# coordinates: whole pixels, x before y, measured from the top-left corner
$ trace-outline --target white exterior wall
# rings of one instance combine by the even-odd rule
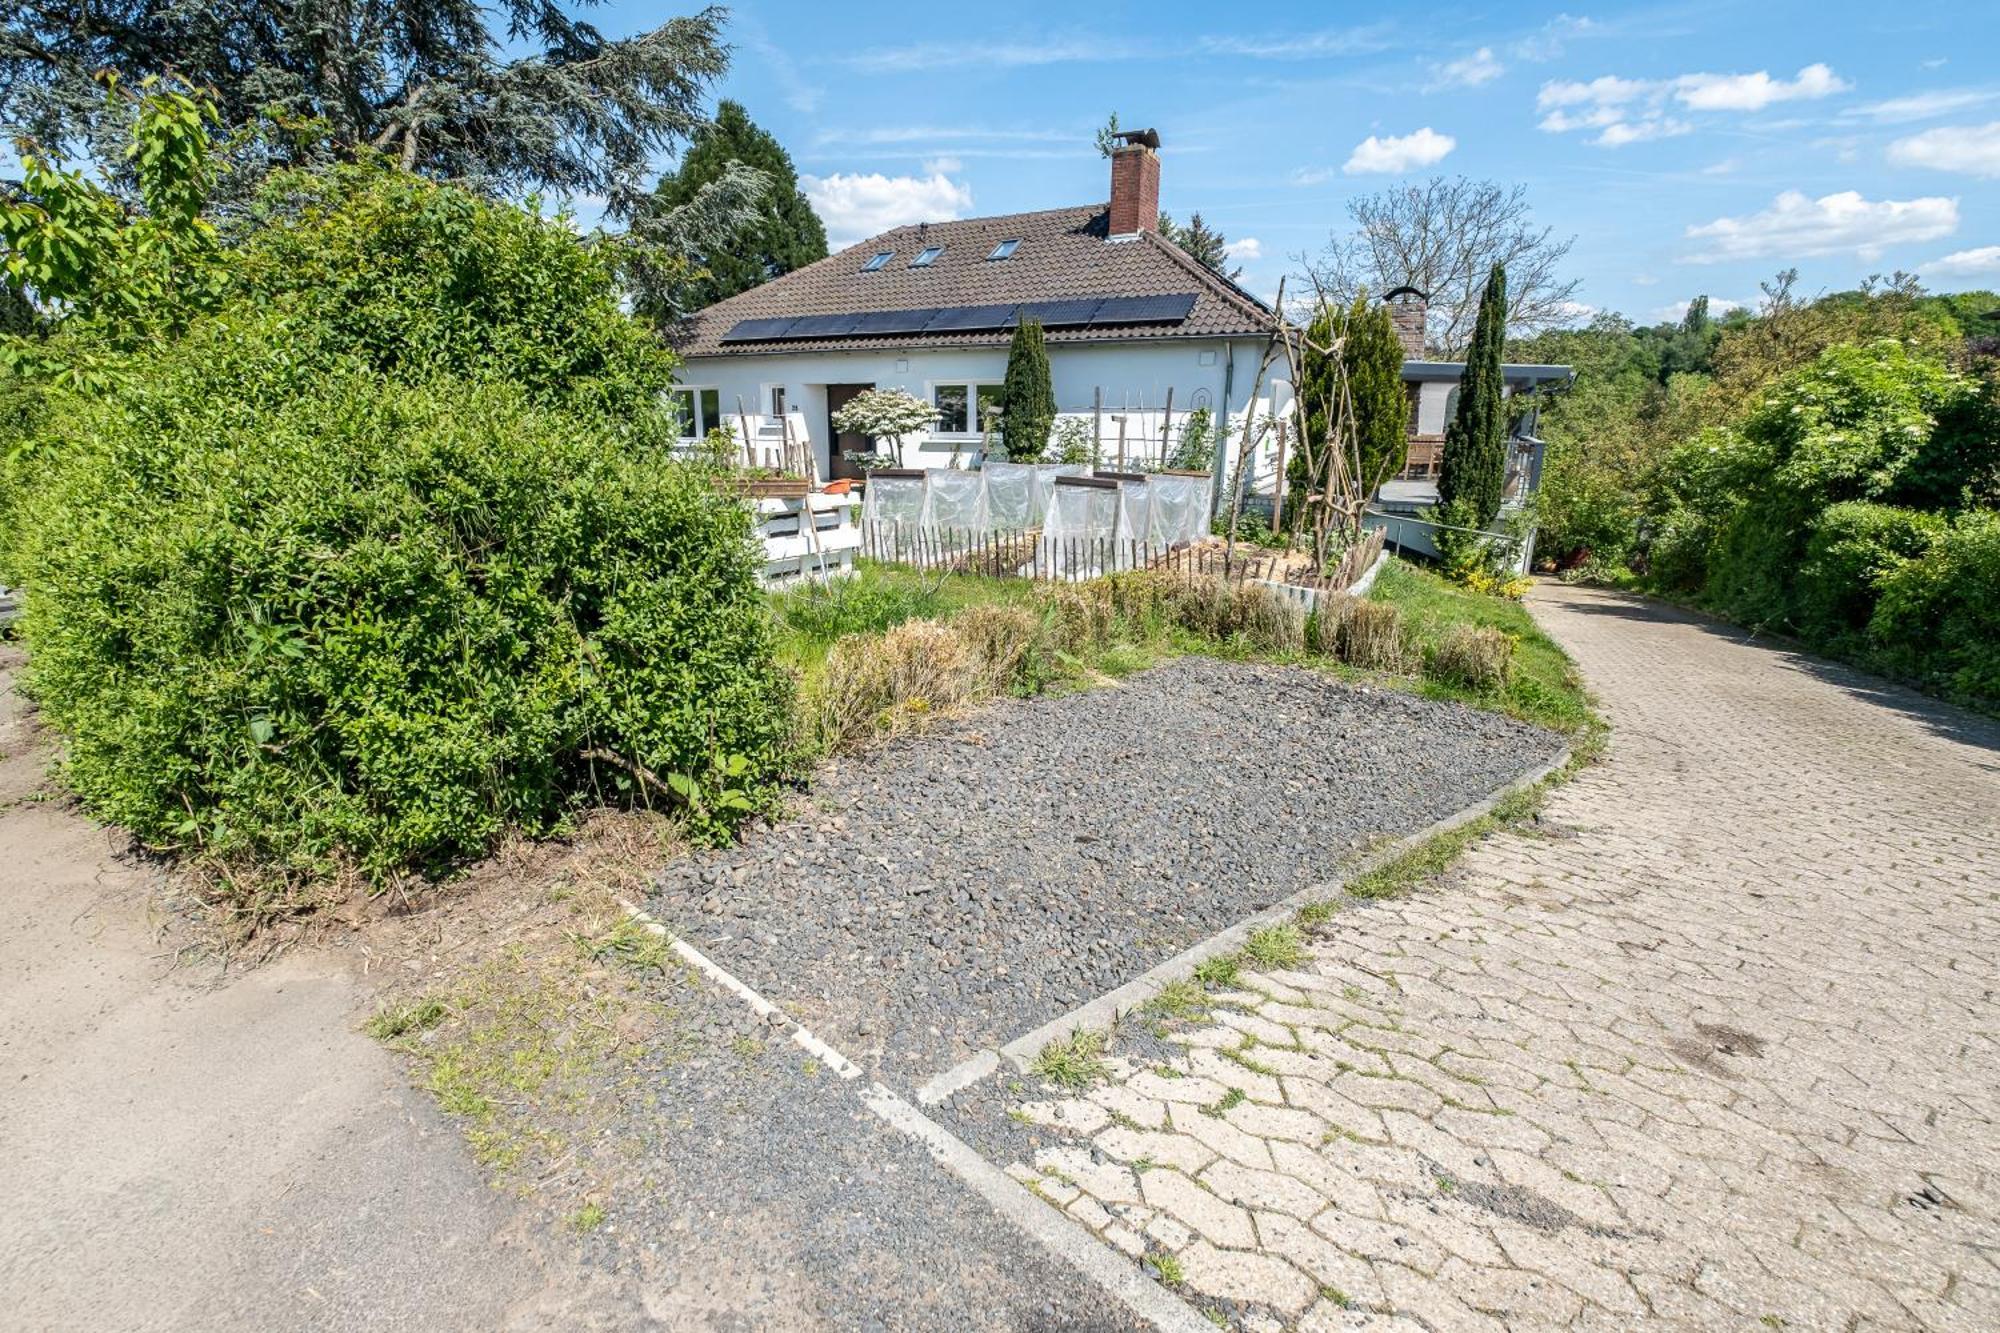
[[[1448,425],[1447,406],[1452,392],[1457,386],[1457,381],[1425,381],[1419,383],[1416,433],[1420,435],[1443,435]]]
[[[1172,388],[1175,423],[1183,423],[1191,410],[1204,406],[1219,417],[1227,388],[1232,416],[1240,421],[1266,344],[1263,339],[1159,339],[1101,344],[1050,343],[1051,377],[1059,413],[1091,419],[1096,390],[1103,392],[1103,452],[1108,466],[1117,460],[1118,415],[1125,415],[1128,458],[1158,457],[1167,391]],[[976,348],[877,350],[690,357],[676,376],[680,386],[716,389],[724,419],[736,427],[739,397],[755,438],[763,435],[773,385],[784,385],[795,433],[802,419],[824,476],[828,470],[826,386],[851,383],[903,389],[929,402],[935,384],[998,383],[1004,378],[1007,348],[1002,345]],[[975,465],[983,439],[979,434],[936,434],[904,440],[903,463],[914,466]],[[1280,408],[1289,403],[1289,386],[1267,374],[1260,414],[1270,411],[1274,392]],[[1228,384],[1233,353],[1233,388]]]

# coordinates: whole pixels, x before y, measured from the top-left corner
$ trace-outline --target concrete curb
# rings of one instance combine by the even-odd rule
[[[1080,1028],[1108,1029],[1124,1014],[1144,1003],[1170,983],[1191,975],[1195,967],[1206,959],[1238,951],[1254,932],[1282,922],[1304,906],[1340,895],[1350,881],[1400,856],[1432,838],[1486,815],[1511,795],[1537,785],[1569,763],[1572,753],[1566,745],[1553,760],[1494,790],[1486,797],[1424,828],[1368,852],[1340,878],[1306,888],[1200,942],[1131,981],[998,1048],[998,1056],[1024,1072],[1047,1044]],[[993,1052],[986,1051],[930,1080],[919,1092],[920,1100],[933,1089],[945,1089],[938,1101],[984,1077]]]

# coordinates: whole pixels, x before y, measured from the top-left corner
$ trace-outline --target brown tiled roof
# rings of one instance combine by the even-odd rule
[[[1017,303],[1080,297],[1146,296],[1194,293],[1196,302],[1186,318],[1178,323],[1047,330],[1050,342],[1257,335],[1271,331],[1272,315],[1263,303],[1149,230],[1129,239],[1107,240],[1107,205],[1089,206],[908,226],[892,230],[700,311],[683,324],[675,340],[684,355],[986,345],[1008,342],[1010,331],[835,337],[826,339],[720,343],[720,339],[742,319]],[[910,262],[925,246],[944,246],[943,254],[927,268],[911,268]],[[1008,260],[990,261],[986,257],[1004,239],[1022,242]],[[884,250],[894,251],[894,258],[878,272],[861,272],[869,257]]]

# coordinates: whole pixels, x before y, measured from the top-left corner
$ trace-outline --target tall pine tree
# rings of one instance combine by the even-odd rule
[[[1445,435],[1438,486],[1440,501],[1451,522],[1488,529],[1498,513],[1505,481],[1506,423],[1502,393],[1502,364],[1506,319],[1506,279],[1503,265],[1494,264],[1482,295],[1460,385],[1457,409]]]
[[[1000,398],[1003,437],[1008,457],[1015,462],[1038,462],[1046,452],[1056,408],[1043,329],[1038,321],[1024,317],[1012,337]]]
[[[751,121],[742,105],[727,99],[720,103],[713,123],[699,129],[675,170],[662,175],[655,193],[655,206],[671,210],[693,202],[703,188],[723,179],[734,162],[762,171],[768,180],[752,221],[703,247],[689,259],[708,272],[692,280],[681,295],[688,308],[702,308],[823,258],[828,254],[826,230],[799,187],[793,161],[776,139]]]

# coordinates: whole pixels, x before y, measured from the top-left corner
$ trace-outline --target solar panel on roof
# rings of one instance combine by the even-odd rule
[[[919,332],[925,329],[932,318],[938,313],[937,307],[902,310],[871,312],[856,316],[850,332],[857,336],[878,336]]]
[[[940,308],[933,312],[933,316],[924,327],[924,332],[961,332],[1005,329],[1013,323],[1015,308],[1012,304],[989,304],[985,305]]]
[[[1090,321],[1093,326],[1151,323],[1177,323],[1186,319],[1196,302],[1195,294],[1173,294],[1139,297],[1115,297],[1104,300]]]
[[[793,317],[757,318],[740,321],[718,340],[723,343],[779,339],[785,336],[786,332],[797,320]]]
[[[851,314],[827,314],[800,317],[783,336],[787,339],[827,338],[845,336],[854,330],[858,316]]]
[[[1047,326],[1079,326],[1091,323],[1095,312],[1102,303],[1102,298],[1087,297],[1025,303],[1020,308],[1022,312]]]

